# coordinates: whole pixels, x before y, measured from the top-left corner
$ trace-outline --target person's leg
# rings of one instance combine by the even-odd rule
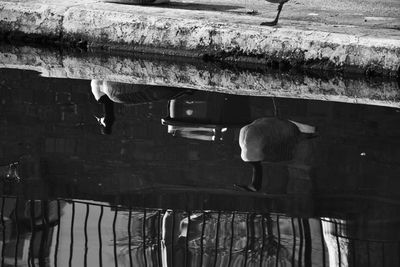
[[[102,128],[102,130],[101,128],[103,134],[111,134],[112,130],[112,126],[115,120],[114,109],[114,105],[113,101],[111,101],[107,95],[102,95],[98,101],[98,102],[103,104],[103,108],[104,116],[100,118],[97,118],[98,121]]]
[[[256,192],[260,190],[262,186],[262,175],[263,175],[261,162],[259,161],[257,162],[248,162],[252,165],[253,169],[251,183],[247,185],[239,185],[235,184],[234,186],[242,190],[253,192]]]

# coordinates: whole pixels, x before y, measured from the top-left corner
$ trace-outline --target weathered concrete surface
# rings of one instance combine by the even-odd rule
[[[16,34],[37,38],[43,38],[58,42],[74,43],[79,45],[114,50],[137,51],[196,57],[206,57],[219,60],[265,64],[281,62],[298,67],[378,74],[388,76],[398,76],[400,67],[400,1],[384,0],[378,3],[368,0],[356,1],[350,5],[345,1],[335,0],[322,4],[314,0],[289,2],[284,8],[281,22],[278,27],[260,27],[259,23],[266,20],[264,16],[273,17],[277,6],[254,0],[250,6],[247,2],[220,0],[216,2],[198,1],[179,1],[159,7],[125,5],[91,0],[72,1],[30,0],[25,1],[9,0],[0,2],[0,32],[11,37]],[[251,9],[262,10],[263,6],[268,12],[249,15],[244,11]]]
[[[86,79],[97,79],[128,83],[162,85],[238,94],[262,96],[271,96],[336,101],[351,103],[378,105],[400,108],[400,92],[399,83],[394,79],[372,78],[366,79],[339,75],[333,76],[314,76],[291,72],[261,71],[254,71],[223,68],[211,63],[205,64],[198,61],[178,61],[174,58],[162,58],[158,57],[153,59],[136,57],[128,58],[102,54],[82,53],[69,54],[55,50],[44,50],[39,48],[25,47],[0,46],[0,67],[24,69],[37,71],[46,77]]]

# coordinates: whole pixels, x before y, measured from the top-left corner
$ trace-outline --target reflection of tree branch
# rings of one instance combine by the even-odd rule
[[[271,256],[276,255],[277,249],[277,248],[279,245],[276,239],[278,239],[274,236],[273,231],[273,221],[269,213],[264,215],[266,218],[267,222],[266,227],[267,225],[267,247],[266,245],[267,250],[267,254]]]
[[[115,244],[119,249],[119,257],[122,257],[124,255],[128,255],[130,251],[139,249],[154,250],[154,246],[158,246],[159,234],[159,225],[160,215],[158,211],[147,213],[146,218],[141,214],[129,212],[130,213],[125,214],[128,218],[128,236],[122,236],[117,238]],[[146,236],[143,235],[143,231],[146,231]]]
[[[267,257],[271,257],[276,256],[277,258],[280,254],[282,256],[279,258],[283,258],[287,257],[288,253],[288,249],[283,246],[278,240],[278,238],[274,235],[273,230],[273,221],[270,214],[268,212],[267,214],[263,214],[263,218],[262,219],[266,218],[267,237],[265,247],[266,252],[267,250]],[[278,251],[280,252],[278,256]]]

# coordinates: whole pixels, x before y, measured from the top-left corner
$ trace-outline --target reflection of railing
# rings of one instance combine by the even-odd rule
[[[1,266],[79,266],[176,266],[390,266],[391,262],[398,260],[398,256],[392,257],[394,251],[398,252],[398,243],[393,241],[371,240],[349,237],[343,221],[331,219],[317,219],[293,218],[282,215],[212,211],[172,211],[168,210],[125,208],[104,203],[62,199],[37,201],[25,200],[14,197],[2,197],[1,210],[2,245],[1,250]]]
[[[335,219],[325,218],[321,218],[321,224],[324,225],[323,232],[327,246],[330,251],[329,256],[329,262],[339,266],[397,266],[400,259],[398,252],[400,248],[400,242],[394,239],[390,240],[386,239],[360,238],[353,236],[351,236],[349,228],[344,221]]]

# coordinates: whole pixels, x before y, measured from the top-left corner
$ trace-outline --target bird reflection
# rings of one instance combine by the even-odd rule
[[[312,138],[316,136],[316,131],[315,127],[297,122],[273,117],[264,117],[256,120],[240,129],[239,139],[239,143],[241,150],[241,156],[242,160],[251,164],[253,171],[251,182],[247,185],[234,185],[238,188],[248,191],[254,192],[259,191],[262,187],[263,169],[261,164],[263,161],[270,162],[286,162],[299,163],[303,160],[305,151],[300,145],[305,140]]]
[[[101,133],[108,135],[112,133],[112,127],[116,119],[114,111],[114,103],[128,104],[133,105],[138,104],[149,103],[158,101],[174,99],[186,94],[190,94],[191,90],[189,89],[182,89],[163,86],[159,86],[138,84],[131,84],[100,80],[91,80],[91,90],[93,95],[97,102],[103,104],[103,115],[99,117],[95,116],[101,128]]]

